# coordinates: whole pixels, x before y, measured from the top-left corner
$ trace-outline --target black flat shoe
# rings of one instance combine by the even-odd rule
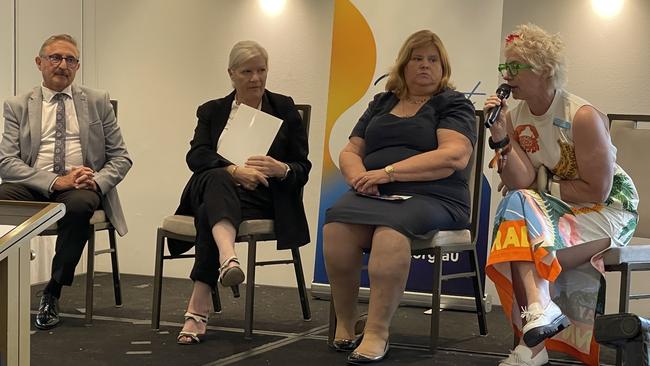
[[[363,333],[353,340],[349,339],[334,340],[332,343],[331,348],[338,352],[348,352],[352,351],[358,347],[361,342],[363,338]]]
[[[355,335],[358,336],[354,339],[346,339],[334,340],[330,346],[330,348],[338,352],[349,352],[355,350],[361,342],[363,338],[363,334],[365,326],[367,319],[367,314],[362,314],[359,318],[355,323]]]
[[[375,356],[368,356],[360,353],[355,350],[347,357],[347,363],[352,365],[356,365],[374,363],[380,362],[384,360],[387,356],[388,352],[390,348],[389,343],[387,340],[383,354]]]
[[[46,330],[51,329],[55,327],[60,323],[59,312],[58,298],[55,297],[49,294],[44,294],[41,298],[38,313],[36,317],[35,323],[35,327],[42,330]]]

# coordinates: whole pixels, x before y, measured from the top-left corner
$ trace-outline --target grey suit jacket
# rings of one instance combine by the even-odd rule
[[[120,235],[126,234],[127,228],[117,191],[116,186],[125,176],[132,164],[114,114],[107,92],[88,88],[83,86],[72,85],[72,94],[79,124],[80,141],[84,165],[96,171],[95,180],[102,193],[102,206],[112,224]],[[49,197],[48,190],[56,176],[53,172],[34,169],[34,165],[40,148],[42,124],[42,88],[38,86],[28,93],[10,98],[4,104],[4,131],[0,147],[0,176],[3,181],[22,184]]]

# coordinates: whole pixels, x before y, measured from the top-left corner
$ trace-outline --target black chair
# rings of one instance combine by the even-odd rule
[[[122,307],[122,302],[119,267],[118,263],[116,233],[115,229],[106,216],[104,210],[96,210],[90,220],[90,224],[88,228],[89,236],[87,248],[86,290],[85,321],[86,325],[92,325],[93,301],[94,267],[94,257],[101,254],[110,254],[111,256],[113,283],[114,288],[115,306]],[[109,249],[96,250],[95,239],[95,232],[107,230],[109,239]],[[57,225],[56,223],[38,235],[41,236],[53,236],[57,235]],[[115,114],[117,117],[117,100],[111,100]]]
[[[256,261],[257,242],[262,241],[270,241],[275,240],[274,225],[273,220],[248,220],[241,223],[237,233],[236,242],[248,242],[248,263],[247,270],[244,337],[248,339],[252,338],[254,307],[255,272],[256,266],[260,266],[284,264],[293,264],[296,276],[297,285],[302,308],[303,318],[306,322],[311,319],[311,314],[307,294],[299,248],[291,249],[292,258],[284,260],[262,261]],[[170,238],[195,243],[196,235],[193,216],[172,215],[164,218],[161,226],[157,230],[154,288],[152,304],[152,329],[159,329],[160,323],[160,313],[162,292],[163,266],[164,260],[184,258],[194,258],[194,254],[186,254],[175,256],[165,255],[165,239]],[[295,105],[301,116],[308,134],[311,109],[310,105],[299,104]],[[213,289],[213,303],[215,312],[221,312],[221,307],[218,286]],[[238,297],[239,293],[235,291],[235,297]]]
[[[476,111],[476,118],[478,138],[469,163],[473,167],[469,182],[471,202],[471,221],[470,228],[466,230],[440,231],[430,240],[417,240],[412,243],[412,255],[434,254],[435,258],[433,269],[432,310],[430,328],[430,336],[429,349],[432,353],[436,351],[439,335],[441,288],[442,281],[461,278],[472,278],[477,317],[481,335],[487,335],[487,327],[485,306],[476,247],[479,228],[481,193],[482,187],[485,131],[483,111]],[[470,257],[470,270],[466,272],[449,274],[442,274],[442,258],[444,254],[467,252]],[[335,335],[336,325],[336,317],[333,298],[330,302],[330,316],[328,336],[328,344],[332,344]]]
[[[640,123],[650,124],[650,115],[609,114],[611,140],[617,148],[617,162],[632,178],[641,198],[638,209],[639,215],[639,222],[634,235],[645,239],[646,244],[631,244],[625,247],[610,248],[603,257],[606,272],[620,272],[619,313],[629,313],[629,300],[650,299],[650,294],[631,294],[631,278],[633,271],[650,271],[650,205],[646,202],[650,189],[650,175],[647,169],[646,163],[642,157],[646,154],[647,145],[650,140],[650,129],[644,129],[638,128]],[[617,359],[616,364],[620,366],[624,364],[624,357],[623,350],[619,347],[617,351]]]

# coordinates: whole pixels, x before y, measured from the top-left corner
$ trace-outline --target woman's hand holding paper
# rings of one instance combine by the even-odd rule
[[[268,183],[267,178],[269,177],[256,169],[246,166],[244,167],[240,167],[235,171],[233,175],[233,179],[245,189],[249,190],[253,190],[257,188],[258,184],[262,184],[268,187]]]
[[[245,163],[245,167],[248,168],[254,169],[263,174],[267,177],[274,177],[281,178],[285,177],[287,170],[287,165],[269,156],[258,156],[250,156]]]

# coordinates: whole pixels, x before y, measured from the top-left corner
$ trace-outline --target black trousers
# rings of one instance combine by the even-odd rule
[[[251,191],[246,190],[237,185],[229,173],[223,168],[215,168],[201,173],[195,178],[189,188],[190,199],[197,232],[197,241],[195,247],[195,261],[190,277],[193,281],[201,281],[213,287],[218,283],[219,254],[217,246],[212,234],[212,229],[216,223],[222,220],[229,220],[237,230],[242,221],[252,219],[269,219],[273,217],[273,203],[270,189],[262,185]]]
[[[100,207],[101,197],[97,192],[89,190],[70,190],[53,192],[48,197],[21,184],[7,182],[0,184],[0,200],[7,200],[54,202],[65,204],[66,213],[57,223],[57,238],[51,273],[52,278],[62,285],[70,286],[73,281],[75,269],[81,257],[85,245],[89,237],[89,223],[94,211]]]

